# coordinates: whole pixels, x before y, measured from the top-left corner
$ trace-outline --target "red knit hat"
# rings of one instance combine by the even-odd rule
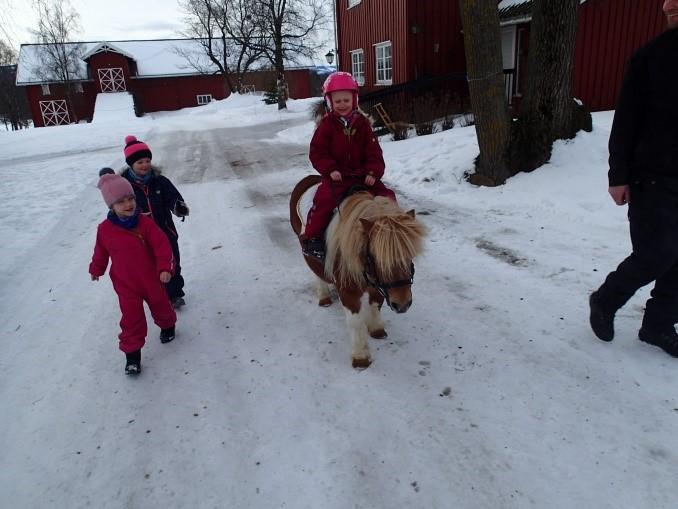
[[[106,205],[110,208],[114,203],[127,196],[134,195],[134,191],[129,181],[120,175],[110,174],[104,174],[99,180],[97,186],[101,192]]]
[[[144,142],[140,141],[134,136],[130,135],[125,137],[124,157],[127,163],[130,167],[139,159],[146,158],[152,159],[152,154],[150,148]]]

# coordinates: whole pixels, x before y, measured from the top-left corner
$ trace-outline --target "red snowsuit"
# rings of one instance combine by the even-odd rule
[[[91,276],[99,277],[104,274],[110,257],[111,267],[109,274],[118,297],[122,316],[120,323],[119,348],[127,354],[136,351],[144,346],[147,333],[147,325],[142,301],[147,302],[155,323],[161,328],[173,327],[176,321],[176,314],[171,305],[165,289],[159,279],[159,274],[164,271],[173,273],[174,265],[172,250],[165,234],[150,218],[140,214],[137,227],[128,230],[107,219],[99,224],[94,252],[89,269]]]
[[[375,196],[384,196],[396,200],[394,193],[381,182],[385,167],[381,148],[368,120],[358,112],[353,112],[350,124],[346,128],[342,118],[333,113],[328,113],[319,124],[311,140],[309,158],[313,166],[323,177],[314,197],[313,204],[308,216],[304,232],[307,238],[321,236],[331,219],[333,209],[338,205],[344,194],[352,185],[364,185],[365,177],[370,174],[376,179],[375,184],[367,189]],[[342,182],[331,181],[330,173],[336,170],[342,174]]]

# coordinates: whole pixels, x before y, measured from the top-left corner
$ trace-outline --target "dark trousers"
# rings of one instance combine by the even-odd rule
[[[170,280],[165,286],[169,299],[172,300],[185,295],[183,290],[184,284],[184,279],[181,274],[180,257],[177,234],[166,233],[172,249],[175,262],[175,270],[174,274]]]
[[[633,251],[607,278],[598,291],[601,304],[610,311],[614,312],[623,306],[638,289],[654,281],[655,285],[647,302],[642,326],[655,331],[671,330],[678,321],[678,179],[648,179],[631,184],[631,196],[629,208],[630,233]]]

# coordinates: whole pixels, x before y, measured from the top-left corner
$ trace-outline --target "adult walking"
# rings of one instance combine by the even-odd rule
[[[674,326],[678,320],[678,0],[664,0],[663,10],[668,22],[668,30],[641,48],[630,58],[615,113],[609,143],[609,194],[618,206],[628,205],[632,252],[590,297],[590,324],[597,337],[604,341],[611,341],[614,337],[614,315],[634,294],[638,289],[654,281],[655,285],[647,302],[641,328],[638,335],[640,340],[659,347],[674,357],[678,357],[678,336]]]

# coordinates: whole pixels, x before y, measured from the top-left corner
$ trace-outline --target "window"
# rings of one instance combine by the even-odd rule
[[[42,91],[42,95],[51,95],[50,88],[49,84],[43,84],[41,85]]]
[[[197,101],[198,105],[205,105],[211,102],[212,100],[212,95],[210,94],[200,94],[202,95],[197,95]]]
[[[126,91],[126,85],[124,75],[122,68],[100,68],[98,71],[101,92],[113,92]]]
[[[348,0],[348,7],[346,8],[350,8],[353,7],[357,5],[362,1],[360,0]]]
[[[364,52],[361,48],[360,50],[351,51],[352,74],[358,85],[363,86],[365,82],[364,59]]]
[[[67,105],[65,100],[55,100],[51,101],[39,101],[44,126],[52,126],[69,124],[70,120]]]
[[[376,84],[385,85],[392,85],[392,49],[391,42],[386,42],[375,45],[376,61]]]

